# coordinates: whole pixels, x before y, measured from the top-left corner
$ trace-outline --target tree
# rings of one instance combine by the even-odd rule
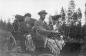
[[[0,29],[8,31],[12,31],[12,26],[10,22],[7,23],[2,20],[0,20]]]
[[[68,9],[72,11],[73,13],[75,9],[75,4],[74,0],[71,0],[69,6],[69,8]]]
[[[62,6],[61,12],[60,12],[62,20],[65,20],[65,12]]]
[[[86,2],[85,4],[85,20],[86,18]]]
[[[74,0],[71,0],[69,4],[68,11],[68,19],[71,19],[73,14],[75,10],[75,4]]]
[[[6,24],[1,18],[0,23],[0,29],[6,30]]]
[[[71,19],[72,15],[72,11],[69,9],[67,14],[68,16],[68,20]]]
[[[78,19],[81,19],[82,17],[81,9],[79,8],[78,7],[77,14]]]
[[[77,18],[78,16],[77,12],[74,12],[72,16],[73,21],[77,21],[79,19]]]

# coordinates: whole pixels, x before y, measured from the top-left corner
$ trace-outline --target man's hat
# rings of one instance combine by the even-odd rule
[[[24,16],[24,17],[28,16],[31,17],[31,14],[30,13],[26,13]]]
[[[44,10],[42,10],[38,13],[39,15],[43,14],[47,14],[48,13]]]

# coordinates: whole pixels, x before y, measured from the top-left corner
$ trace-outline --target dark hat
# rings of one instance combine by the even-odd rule
[[[39,15],[43,14],[47,14],[48,13],[44,10],[42,10],[38,13]]]
[[[30,13],[26,13],[24,16],[24,17],[28,16],[31,17],[31,14]]]

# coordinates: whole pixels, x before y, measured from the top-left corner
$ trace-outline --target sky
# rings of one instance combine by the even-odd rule
[[[10,17],[15,15],[16,14],[24,15],[26,13],[31,13],[33,18],[34,18],[38,19],[39,17],[37,13],[42,10],[46,10],[48,13],[48,15],[51,15],[56,13],[60,11],[63,5],[64,10],[65,9],[67,9],[69,4],[69,1],[71,0],[0,0],[0,17],[7,17],[4,19],[8,20],[7,16],[8,17]],[[74,0],[76,5],[76,10],[79,6],[81,9],[83,13],[85,9],[85,6],[86,0]]]

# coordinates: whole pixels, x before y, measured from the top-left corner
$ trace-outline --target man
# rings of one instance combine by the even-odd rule
[[[22,26],[23,31],[25,34],[25,35],[29,36],[27,35],[31,35],[32,38],[32,27],[33,27],[36,20],[32,18],[31,19],[31,14],[30,13],[26,13],[24,16],[24,26]],[[34,50],[34,46],[31,45],[31,47],[29,46],[30,47],[29,52],[30,50],[31,52],[30,48],[31,50],[33,48]],[[31,42],[31,38],[29,42],[30,43],[34,44]],[[27,47],[28,45],[27,43],[26,49],[27,49],[29,48]],[[28,40],[28,39],[27,38],[27,40]],[[27,51],[27,50],[26,50],[26,51]]]
[[[26,13],[24,16],[24,22],[21,22],[21,26],[20,27],[22,32],[29,34],[31,33],[31,30],[34,25],[34,23],[36,20],[32,18],[31,19],[31,14],[30,13]]]
[[[15,15],[15,19],[13,23],[14,31],[19,31],[19,30],[20,26],[19,28],[20,22],[24,21],[23,20],[23,16],[21,15]]]
[[[23,17],[23,21],[19,22],[19,27],[18,25],[20,33],[24,33],[20,36],[23,37],[19,39],[22,39],[20,41],[21,49],[24,51],[26,51],[25,39],[26,41],[25,35],[32,33],[31,32],[31,30],[34,24],[35,21],[36,20],[31,18],[31,14],[30,13],[26,13]]]
[[[47,34],[43,32],[45,31],[46,33],[47,29],[46,31],[47,27],[47,26],[44,21],[46,14],[47,14],[45,10],[43,10],[41,11],[37,14],[41,16],[40,17],[39,20],[35,22],[33,30],[34,28],[35,30],[35,36],[32,37],[34,37],[33,40],[36,46],[36,47],[45,46],[43,45],[45,37],[44,34],[46,35]]]
[[[16,15],[15,18],[15,20],[13,24],[14,29],[14,33],[13,31],[12,34],[15,38],[15,40],[19,41],[19,44],[21,48],[21,51],[19,52],[21,52],[25,51],[25,47],[26,49],[25,44],[25,39],[24,35],[25,33],[23,31],[22,25],[24,28],[24,19],[23,21],[24,17],[23,19],[24,16],[20,15]]]
[[[45,17],[47,13],[45,10],[43,10],[38,13],[40,16],[39,20],[35,22],[34,26],[35,32],[35,36],[36,34],[35,38],[32,39],[37,42],[35,42],[36,46],[37,47],[41,47],[39,46],[43,47],[46,40],[46,38],[48,35],[49,34],[54,31],[50,31],[47,24],[44,22]]]
[[[47,47],[48,47],[54,51],[55,51],[56,56],[58,52],[59,54],[59,49],[56,44],[52,44],[54,43],[55,43],[55,39],[54,41],[51,36],[51,39],[49,36],[51,35],[49,34],[53,35],[50,33],[56,33],[56,35],[58,35],[57,32],[54,31],[49,29],[48,26],[44,21],[45,17],[47,14],[48,13],[44,10],[43,10],[38,13],[40,17],[38,21],[35,22],[33,30],[34,29],[35,29],[35,33],[34,31],[35,35],[33,35],[34,37],[33,36],[33,41],[36,47],[37,50],[37,48],[41,51],[42,48],[43,50],[43,46],[45,49],[47,43],[48,45]],[[51,43],[51,44],[48,44],[49,43],[47,42]],[[40,47],[41,49],[39,49]],[[52,42],[52,41],[53,41],[54,42]]]

